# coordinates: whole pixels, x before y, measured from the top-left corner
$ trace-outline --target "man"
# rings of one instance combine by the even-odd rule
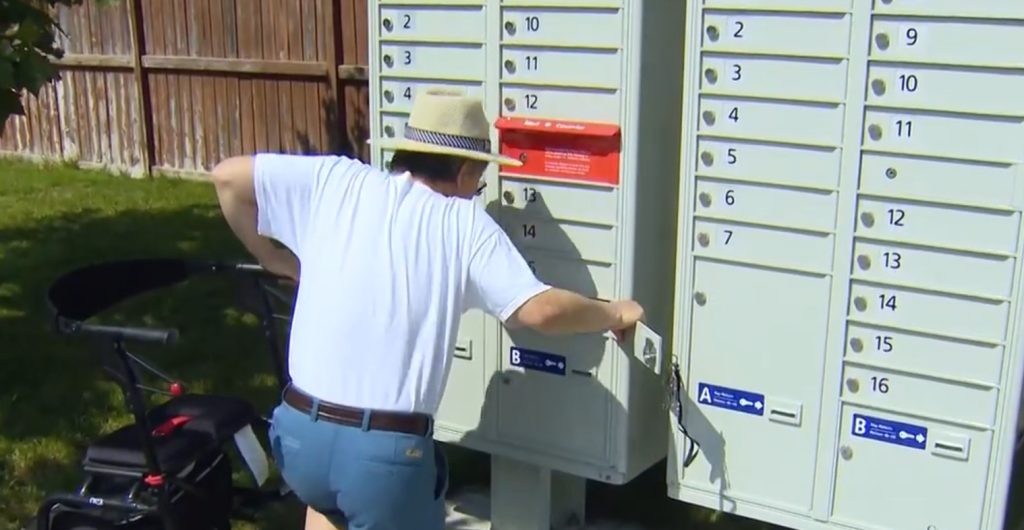
[[[289,348],[289,372],[292,380],[273,416],[271,439],[273,454],[284,478],[302,501],[337,525],[347,524],[348,529],[438,530],[444,527],[447,463],[432,439],[433,417],[438,408],[449,371],[460,316],[468,309],[480,308],[510,326],[525,326],[549,334],[613,331],[620,338],[643,317],[643,309],[634,301],[601,302],[541,283],[494,220],[473,199],[481,190],[481,179],[488,163],[519,164],[517,160],[490,152],[489,125],[479,100],[436,88],[418,94],[403,138],[380,143],[396,151],[390,175],[346,157],[267,154],[227,159],[212,171],[217,193],[226,222],[256,259],[269,270],[299,280]]]

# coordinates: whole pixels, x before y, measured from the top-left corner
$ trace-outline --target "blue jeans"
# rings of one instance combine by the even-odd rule
[[[337,526],[353,530],[443,530],[445,519],[444,499],[448,485],[448,464],[442,449],[430,436],[371,430],[329,422],[282,403],[273,412],[269,434],[272,454],[284,480],[302,502],[321,513]]]

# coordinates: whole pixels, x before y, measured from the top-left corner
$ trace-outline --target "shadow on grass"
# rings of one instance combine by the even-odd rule
[[[106,351],[85,340],[62,338],[51,332],[45,298],[48,285],[61,273],[89,262],[135,257],[186,256],[196,258],[250,260],[223,220],[210,192],[210,204],[188,204],[179,208],[131,209],[88,209],[34,218],[18,224],[0,224],[0,366],[0,468],[0,528],[17,528],[48,491],[72,489],[78,485],[80,459],[87,444],[98,435],[131,420],[119,389],[97,365]],[[223,278],[209,277],[138,298],[103,314],[100,321],[176,327],[181,337],[175,346],[130,348],[191,389],[238,395],[252,400],[260,410],[269,410],[277,399],[277,388],[268,347],[255,316],[239,309],[237,287]],[[301,519],[292,521],[259,528],[297,527]]]

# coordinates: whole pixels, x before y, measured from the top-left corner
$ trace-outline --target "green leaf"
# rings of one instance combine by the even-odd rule
[[[56,67],[51,63],[42,55],[34,51],[28,51],[15,66],[15,79],[18,87],[22,87],[26,89],[34,95],[37,95],[41,87],[48,82],[56,77],[57,71]]]
[[[0,57],[0,89],[8,90],[14,88],[15,83],[14,72],[14,68],[6,57]]]
[[[24,115],[24,108],[21,100],[18,94],[12,90],[2,90],[0,93],[0,118],[5,122],[10,115]]]

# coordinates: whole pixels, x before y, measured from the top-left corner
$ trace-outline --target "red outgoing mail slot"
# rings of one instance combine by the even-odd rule
[[[619,185],[619,164],[621,145],[620,127],[612,124],[529,118],[516,118],[502,117],[495,122],[498,130],[501,154],[521,160],[524,166],[518,167],[506,166],[501,169],[503,173],[545,178],[557,180],[612,185]]]

